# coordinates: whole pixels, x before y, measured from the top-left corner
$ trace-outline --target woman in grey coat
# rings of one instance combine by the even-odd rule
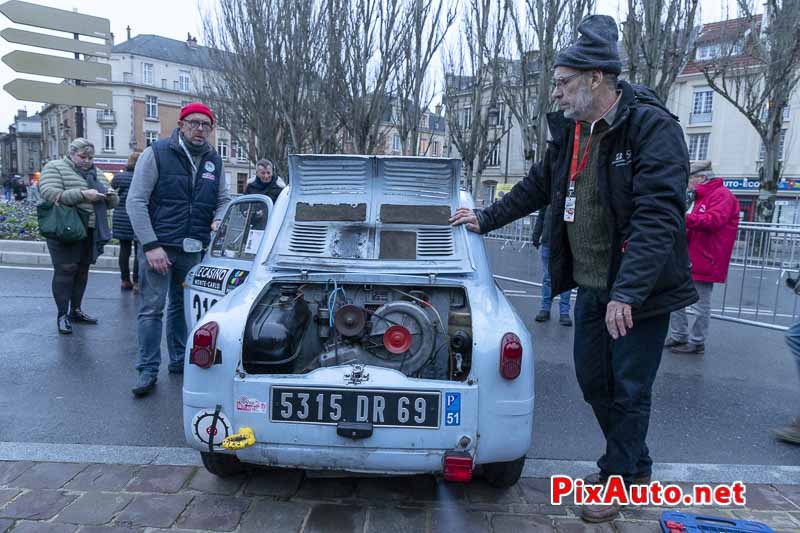
[[[113,183],[120,197],[120,203],[113,211],[112,230],[113,236],[120,242],[119,265],[121,276],[121,290],[127,291],[131,290],[138,291],[138,276],[139,272],[137,256],[138,252],[138,246],[129,217],[127,213],[125,204],[132,179],[135,166],[141,152],[134,152],[129,155],[125,170],[117,174],[113,179]],[[132,248],[134,257],[133,275],[131,280],[130,263]]]

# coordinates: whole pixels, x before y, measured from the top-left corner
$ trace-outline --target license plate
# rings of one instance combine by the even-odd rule
[[[414,428],[439,428],[440,393],[402,390],[363,390],[319,388],[272,387],[271,398],[271,421],[316,424],[337,424],[341,422],[371,423],[375,426]]]

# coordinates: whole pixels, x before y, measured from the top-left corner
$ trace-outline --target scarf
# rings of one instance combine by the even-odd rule
[[[99,256],[104,252],[104,246],[111,240],[111,232],[108,223],[108,210],[106,202],[93,202],[95,218],[95,227],[92,233],[92,258],[91,263],[94,264]],[[107,193],[107,187],[103,182],[97,179],[96,168],[94,167],[86,171],[78,170],[87,182],[88,188],[94,189],[103,194]]]

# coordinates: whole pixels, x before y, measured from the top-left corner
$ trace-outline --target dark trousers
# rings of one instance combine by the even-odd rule
[[[606,328],[605,315],[609,291],[579,288],[575,308],[575,325],[574,358],[577,378],[586,402],[590,404],[606,440],[606,451],[597,463],[604,475],[621,475],[628,483],[635,477],[651,474],[652,463],[646,443],[651,407],[652,388],[660,362],[663,346],[669,323],[669,313],[634,321],[634,327],[623,337],[613,341]]]
[[[124,281],[131,281],[131,273],[130,266],[131,252],[133,248],[134,261],[132,282],[138,283],[139,275],[138,248],[138,241],[132,240],[120,240],[119,257],[119,266],[121,274],[121,279]]]
[[[51,239],[47,239],[48,250],[50,254],[54,269],[54,273],[52,281],[52,292],[58,311],[59,316],[66,315],[71,310],[80,309],[87,284],[91,258],[92,229],[89,229],[87,238],[74,243],[64,243]]]

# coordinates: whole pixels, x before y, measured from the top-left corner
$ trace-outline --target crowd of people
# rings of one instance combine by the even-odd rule
[[[146,396],[154,388],[162,357],[161,344],[165,306],[169,373],[182,374],[187,327],[184,317],[182,283],[190,269],[201,260],[201,254],[220,222],[230,198],[221,157],[207,140],[215,126],[215,115],[206,105],[194,101],[181,109],[177,126],[169,137],[155,142],[141,153],[131,153],[124,170],[114,176],[112,185],[94,165],[95,146],[87,139],[79,138],[70,143],[68,156],[45,164],[40,182],[41,194],[45,202],[75,209],[86,225],[86,236],[78,240],[46,239],[54,268],[52,291],[57,309],[57,327],[60,334],[71,335],[74,323],[97,324],[98,319],[86,313],[82,307],[90,265],[94,263],[112,237],[120,242],[119,264],[122,290],[138,292],[139,306],[137,321],[138,355],[136,367],[139,376],[131,391],[138,397]],[[275,201],[285,184],[274,172],[274,164],[265,158],[257,163],[255,180],[247,186],[246,194],[263,194]],[[107,222],[110,208],[113,212],[111,228]],[[131,270],[131,253],[136,258]]]
[[[706,162],[691,167],[683,131],[676,118],[650,89],[620,80],[617,25],[613,18],[594,14],[579,24],[577,41],[556,55],[552,96],[561,110],[548,116],[551,139],[543,159],[532,166],[527,176],[500,200],[483,209],[457,209],[450,222],[482,235],[536,211],[540,212],[533,243],[540,248],[543,271],[542,305],[535,321],[549,321],[553,293],[559,296],[559,324],[574,327],[574,361],[577,380],[604,436],[605,449],[589,482],[600,483],[617,474],[628,484],[649,481],[653,462],[646,442],[653,386],[665,348],[676,354],[701,355],[705,353],[713,285],[725,282],[739,219],[739,204]],[[162,357],[161,342],[164,309],[170,372],[182,373],[187,329],[183,311],[182,283],[189,270],[198,263],[230,200],[221,157],[207,140],[215,126],[214,113],[197,101],[182,108],[174,132],[128,160],[128,167],[109,184],[93,167],[94,146],[83,138],[74,140],[65,159],[46,164],[39,187],[44,200],[74,207],[86,218],[87,238],[73,243],[46,241],[54,264],[53,293],[58,309],[58,332],[69,334],[74,322],[97,323],[81,307],[89,268],[111,236],[105,211],[115,208],[112,233],[120,242],[121,289],[139,291],[137,380],[131,391],[139,398],[154,390]],[[265,194],[275,202],[283,186],[270,161],[258,161],[256,179],[246,187],[249,194]],[[611,520],[619,514],[619,504],[583,506],[582,517],[591,523]],[[788,342],[800,365],[800,326],[792,327]],[[800,421],[778,436],[800,444]],[[127,266],[132,249],[138,263],[132,274]],[[691,329],[686,309],[692,305],[696,315]],[[572,289],[577,290],[573,319],[570,315]]]

